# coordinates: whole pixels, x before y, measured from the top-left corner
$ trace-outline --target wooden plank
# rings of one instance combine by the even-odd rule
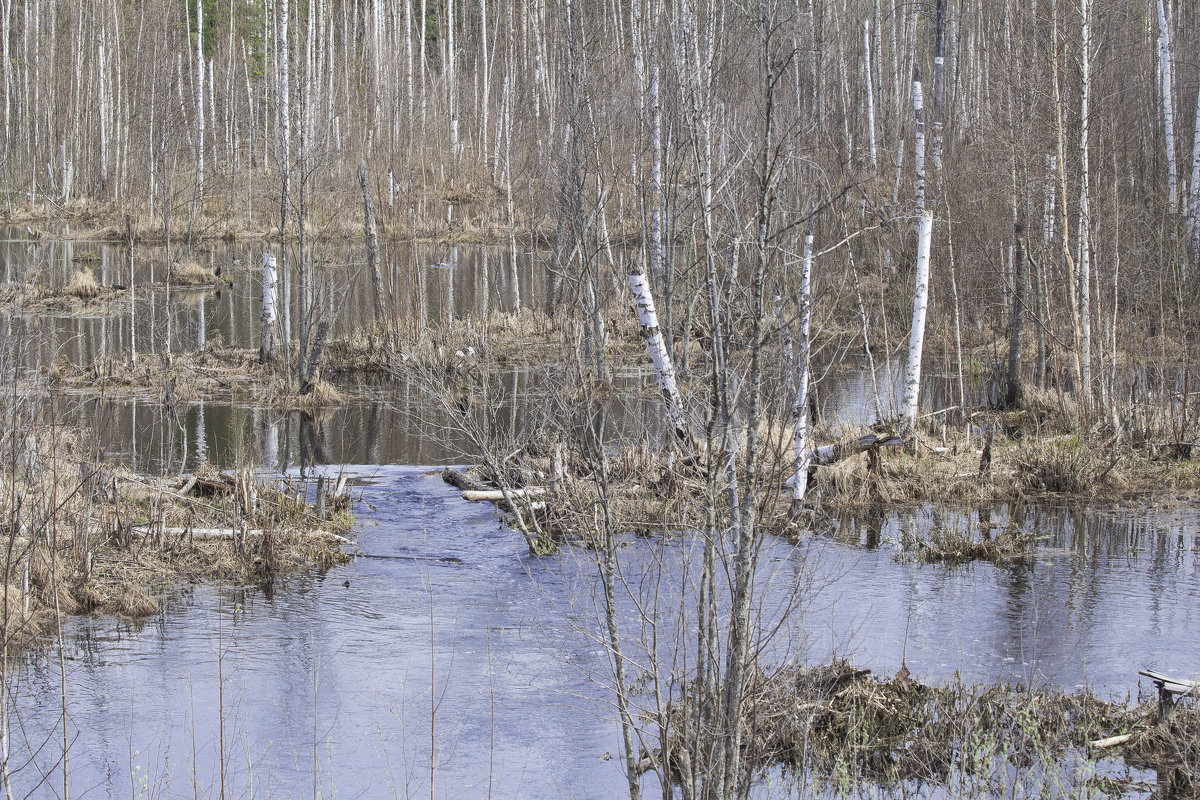
[[[1149,678],[1159,687],[1175,694],[1185,694],[1200,690],[1200,682],[1177,678],[1150,670],[1140,670],[1138,674]]]

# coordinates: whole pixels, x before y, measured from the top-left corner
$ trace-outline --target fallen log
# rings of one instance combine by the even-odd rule
[[[822,446],[809,451],[808,456],[810,469],[821,466],[830,466],[840,461],[855,455],[880,449],[884,447],[897,447],[903,445],[903,440],[900,436],[889,434],[870,434],[828,445]],[[787,486],[793,486],[797,477],[793,474],[786,481]]]
[[[488,489],[484,484],[472,478],[461,470],[450,468],[446,468],[440,473],[443,481],[463,491],[484,491]]]
[[[1089,747],[1095,750],[1104,749],[1117,746],[1126,743],[1132,738],[1132,734],[1123,734],[1089,742]]]
[[[139,525],[131,527],[133,532],[142,535],[158,535],[160,532],[165,535],[176,536],[190,535],[194,539],[213,539],[232,538],[239,535],[260,537],[265,535],[264,529],[249,529],[245,530],[230,528],[197,528],[175,527],[161,527],[157,525]],[[329,538],[347,544],[354,545],[353,540],[333,532],[320,529],[306,531],[309,535]]]
[[[532,487],[525,489],[493,490],[468,490],[462,492],[462,499],[473,502],[502,502],[508,499],[519,499],[544,494],[547,490],[543,487]]]

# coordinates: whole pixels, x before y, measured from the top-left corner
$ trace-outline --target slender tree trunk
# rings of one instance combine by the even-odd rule
[[[808,443],[809,360],[811,320],[811,277],[813,254],[813,218],[810,212],[802,259],[800,298],[800,326],[797,361],[797,387],[793,415],[796,421],[794,437],[794,458],[795,478],[793,486],[792,513],[797,514],[802,508],[807,490],[809,462]]]
[[[368,267],[371,273],[375,322],[377,327],[383,325],[386,319],[383,302],[384,293],[381,275],[378,264],[378,244],[374,206],[370,194],[366,163],[360,160],[359,169],[359,179],[363,195],[364,211],[364,235]]]
[[[925,211],[920,218],[912,322],[911,327],[902,406],[902,415],[907,428],[915,431],[919,408],[919,394],[925,325],[927,312],[933,215],[931,211]]]
[[[1011,407],[1016,405],[1022,400],[1023,390],[1021,378],[1021,357],[1026,279],[1026,254],[1027,246],[1022,225],[1018,222],[1014,227],[1016,243],[1016,248],[1013,263],[1013,298],[1011,311],[1007,382],[1005,404]]]
[[[264,363],[271,363],[275,357],[275,332],[277,320],[277,269],[275,257],[269,253],[263,253],[262,262],[262,309],[260,323],[260,360]]]
[[[1159,71],[1161,80],[1161,93],[1163,124],[1165,132],[1168,173],[1168,212],[1173,216],[1178,212],[1178,175],[1176,157],[1174,97],[1174,57],[1169,20],[1166,9],[1165,0],[1157,0],[1157,9],[1159,33],[1158,44]]]
[[[914,64],[913,75],[912,94],[914,117],[914,137],[915,155],[914,159],[915,175],[915,199],[916,211],[919,216],[924,213],[926,204],[925,179],[925,146],[923,92],[918,69]]]
[[[867,100],[869,163],[872,170],[877,169],[876,121],[875,114],[874,91],[872,76],[872,55],[870,29],[870,18],[863,21],[864,65]]]
[[[1080,164],[1080,206],[1078,284],[1077,291],[1080,299],[1081,359],[1081,389],[1084,406],[1090,409],[1092,404],[1091,333],[1090,217],[1089,204],[1090,187],[1089,164],[1089,120],[1091,33],[1091,9],[1090,0],[1080,0],[1081,26],[1081,49]]]
[[[203,0],[196,0],[196,49],[195,90],[197,143],[196,148],[196,213],[202,212],[204,182],[204,153],[205,119],[204,107],[205,91],[205,65],[203,51]]]

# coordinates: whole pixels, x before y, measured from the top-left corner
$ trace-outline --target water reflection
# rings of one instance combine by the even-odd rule
[[[134,299],[120,298],[117,314],[76,315],[63,312],[14,316],[10,335],[28,337],[38,342],[28,368],[39,368],[60,356],[81,367],[98,358],[128,359],[131,333],[139,353],[165,352],[168,312],[171,316],[172,349],[193,350],[217,342],[241,348],[258,348],[258,320],[261,309],[261,272],[258,268],[264,247],[278,248],[261,242],[209,243],[196,252],[173,251],[173,261],[193,261],[220,272],[231,284],[204,291],[176,287],[169,309],[164,288],[167,254],[160,246],[136,246],[131,264],[127,248],[107,243],[49,239],[41,242],[18,241],[10,237],[0,241],[0,269],[6,282],[39,284],[61,290],[78,268],[91,268],[101,286],[127,288],[133,280]],[[380,248],[388,304],[403,324],[439,324],[448,320],[537,306],[544,275],[534,254],[519,250],[515,263],[507,248],[386,242]],[[374,321],[372,286],[360,249],[342,243],[317,246],[314,273],[320,297],[341,330],[354,330]],[[299,294],[292,292],[292,314],[299,314]]]
[[[604,686],[609,663],[598,641],[600,599],[592,553],[580,550],[529,560],[517,535],[498,527],[489,509],[468,503],[422,468],[364,467],[357,473],[368,482],[359,531],[364,551],[392,558],[362,559],[324,574],[294,574],[266,590],[249,587],[173,592],[160,614],[144,626],[106,619],[73,619],[67,632],[67,679],[74,784],[124,794],[137,767],[167,796],[219,792],[222,741],[228,793],[330,796],[427,795],[431,776],[438,794],[540,797],[611,797],[624,791],[619,761],[603,759],[618,748],[616,725]],[[925,566],[897,557],[902,528],[947,523],[925,508],[861,522],[861,538],[880,541],[870,550],[828,535],[807,537],[795,546],[774,539],[765,545],[756,615],[764,624],[785,623],[766,656],[820,662],[836,654],[887,675],[903,663],[922,681],[1032,680],[1071,687],[1089,683],[1102,693],[1135,692],[1140,667],[1190,674],[1200,662],[1200,645],[1182,633],[1200,625],[1200,507],[1169,509],[1031,506],[1020,522],[1045,537],[1033,558],[1005,565]],[[665,669],[692,625],[697,541],[630,537],[621,551],[624,579],[619,599],[631,653],[659,651]],[[57,660],[43,652],[24,665],[16,705],[28,742],[54,741],[59,688]],[[49,745],[34,759],[52,775],[53,753]],[[18,786],[30,790],[40,776],[18,772]],[[987,525],[1007,525],[1008,511],[998,508]],[[658,624],[653,636],[636,612],[641,608]],[[436,560],[451,555],[461,566]]]

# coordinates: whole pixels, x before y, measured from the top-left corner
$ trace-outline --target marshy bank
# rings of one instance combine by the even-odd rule
[[[247,467],[228,474],[208,469],[175,480],[138,474],[103,457],[88,431],[32,422],[12,409],[5,416],[4,458],[0,476],[0,515],[4,528],[4,639],[6,646],[23,646],[61,631],[62,616],[79,613],[142,617],[156,614],[163,599],[181,586],[199,582],[262,583],[296,569],[326,568],[347,560],[350,496],[344,488],[320,481],[314,497],[307,482],[266,477]]]

